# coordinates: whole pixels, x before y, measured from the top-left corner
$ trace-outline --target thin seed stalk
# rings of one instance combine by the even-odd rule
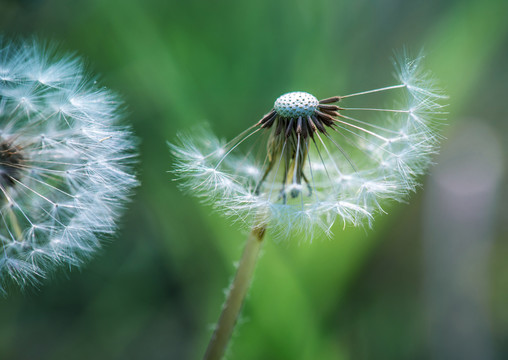
[[[234,279],[231,285],[219,319],[204,356],[204,360],[219,360],[223,357],[235,326],[251,282],[265,233],[266,229],[264,226],[255,226],[247,239],[245,247]]]
[[[23,240],[22,231],[20,227],[16,216],[11,208],[9,208],[8,211],[9,215],[9,219],[13,228],[14,234],[16,236],[16,240],[21,241]]]

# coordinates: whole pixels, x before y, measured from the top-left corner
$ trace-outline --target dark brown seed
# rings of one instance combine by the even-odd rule
[[[271,111],[271,112],[264,116],[258,123],[259,124],[261,124],[261,128],[270,128],[273,124],[277,117],[277,113],[275,111]]]
[[[270,120],[272,117],[276,115],[275,109],[274,111],[273,108],[270,112],[263,116],[263,117],[259,122],[259,124],[263,124]]]
[[[302,135],[305,140],[307,138],[309,133],[309,129],[307,123],[307,122],[302,119]],[[300,118],[301,120],[301,117]]]
[[[322,112],[333,117],[337,117],[341,115],[336,111],[327,110],[323,110],[320,112]]]
[[[286,130],[285,136],[287,139],[290,135],[292,130],[294,120],[295,119],[291,118]]]
[[[262,125],[261,124],[261,128],[270,128],[277,119],[278,118],[277,115],[275,115]]]
[[[318,117],[325,125],[330,126],[334,123],[334,119],[332,116],[316,110],[315,112]]]
[[[341,100],[341,97],[337,96],[333,96],[335,97],[332,97],[320,100],[319,103],[320,104],[327,104],[331,103],[338,102]]]
[[[307,118],[308,125],[311,129],[312,131],[311,133],[317,130],[316,126],[313,122],[311,117],[309,115]]]
[[[322,104],[318,105],[318,108],[323,111],[324,110],[332,111],[336,111],[340,109],[337,105],[329,105]]]
[[[326,133],[326,130],[321,121],[318,117],[314,116],[312,116],[312,120],[315,125],[320,132],[325,133]]]

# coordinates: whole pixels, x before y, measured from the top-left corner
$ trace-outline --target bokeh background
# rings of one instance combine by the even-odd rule
[[[426,63],[450,97],[449,116],[441,152],[422,189],[406,204],[389,206],[389,215],[378,217],[372,230],[335,227],[333,239],[314,238],[312,243],[298,239],[280,243],[267,240],[228,359],[260,359],[508,359],[508,218],[507,214],[508,88],[508,2],[504,0],[457,0],[259,1],[51,0],[0,0],[0,33],[7,37],[34,36],[58,41],[63,49],[74,51],[88,59],[92,72],[102,74],[102,83],[120,93],[128,107],[128,119],[142,142],[139,171],[142,185],[123,219],[117,239],[109,244],[84,269],[55,277],[38,290],[21,293],[14,290],[0,301],[0,359],[199,359],[203,354],[241,251],[246,233],[194,199],[179,192],[168,171],[172,165],[166,142],[175,138],[175,133],[206,121],[224,138],[230,138],[264,115],[278,95],[291,90],[306,90],[321,98],[393,84],[391,58],[394,51],[405,46],[416,53],[423,48],[427,54]]]

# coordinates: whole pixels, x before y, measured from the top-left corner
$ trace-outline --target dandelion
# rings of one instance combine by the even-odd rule
[[[115,221],[131,190],[137,183],[131,169],[134,156],[134,140],[128,128],[117,125],[119,118],[119,104],[115,95],[99,86],[87,75],[80,59],[72,55],[59,56],[54,46],[26,40],[18,44],[5,42],[0,39],[0,278],[0,291],[5,292],[6,285],[13,281],[21,287],[36,284],[59,267],[80,267],[101,245],[101,240],[115,231]]]
[[[189,135],[180,135],[180,143],[170,146],[177,160],[174,171],[188,191],[203,198],[227,215],[239,220],[253,228],[220,320],[205,357],[209,359],[221,358],[237,317],[229,314],[240,309],[253,269],[244,270],[244,267],[253,267],[264,235],[268,230],[280,238],[310,238],[320,230],[330,236],[333,223],[339,218],[344,225],[371,225],[374,215],[384,211],[383,207],[388,200],[403,201],[418,185],[418,177],[424,173],[436,151],[439,138],[436,127],[443,112],[441,102],[445,97],[435,86],[432,76],[421,68],[422,56],[412,60],[404,52],[395,63],[397,84],[376,89],[321,99],[302,91],[288,93],[277,98],[272,109],[243,133],[227,143],[219,140],[207,130]],[[379,95],[395,95],[396,100],[392,106],[379,106]],[[349,104],[359,98],[366,107],[359,107]]]

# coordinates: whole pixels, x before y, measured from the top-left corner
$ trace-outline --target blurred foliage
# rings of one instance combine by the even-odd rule
[[[223,291],[234,272],[233,262],[240,258],[245,232],[178,191],[168,172],[172,161],[165,141],[174,139],[176,132],[208,121],[216,132],[229,139],[265,114],[277,96],[290,90],[305,90],[321,97],[364,90],[392,83],[392,51],[406,46],[415,53],[424,47],[428,64],[450,97],[448,137],[463,118],[476,118],[488,123],[508,140],[506,101],[508,50],[508,4],[505,0],[445,1],[362,0],[358,1],[238,1],[72,0],[0,0],[0,30],[6,37],[35,36],[60,42],[62,49],[73,50],[89,59],[91,72],[101,72],[103,84],[121,93],[128,107],[128,118],[142,142],[139,174],[143,184],[122,222],[120,234],[83,271],[49,281],[38,291],[20,295],[14,288],[8,298],[0,299],[0,359],[197,359],[202,355],[224,298]],[[337,223],[333,239],[314,239],[312,244],[299,238],[287,243],[267,242],[228,358],[233,359],[428,359],[425,311],[422,301],[421,193],[412,197],[410,205],[392,206],[388,215],[377,219],[374,230],[345,229]],[[508,358],[508,317],[505,305],[508,283],[506,234],[507,211],[498,212],[492,276],[492,313],[495,349],[500,358]]]

